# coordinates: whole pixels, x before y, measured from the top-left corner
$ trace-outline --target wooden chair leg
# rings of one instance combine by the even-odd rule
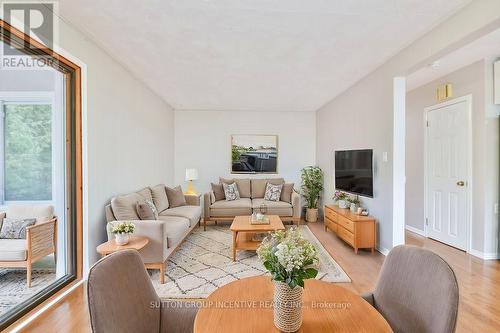
[[[160,283],[163,284],[164,284],[165,280],[165,263],[161,263],[160,266]]]
[[[27,284],[28,288],[31,288],[32,270],[31,264],[29,261],[27,264]]]

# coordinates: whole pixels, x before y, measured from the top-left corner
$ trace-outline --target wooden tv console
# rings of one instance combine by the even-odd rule
[[[354,250],[357,255],[359,248],[370,248],[373,254],[376,244],[376,226],[375,219],[370,216],[363,216],[355,214],[348,209],[342,209],[335,205],[325,205],[324,210],[324,223],[325,231],[329,229],[355,249]]]

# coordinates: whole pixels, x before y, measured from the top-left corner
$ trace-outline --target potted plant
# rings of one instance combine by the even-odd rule
[[[301,188],[302,194],[306,200],[306,222],[316,222],[318,215],[318,208],[320,196],[323,189],[323,172],[320,167],[314,166],[309,166],[301,169],[301,177],[302,183]]]
[[[356,195],[352,195],[354,196],[350,196],[347,200],[350,204],[350,209],[352,212],[356,212],[360,204],[360,200],[358,196]]]
[[[339,207],[340,208],[344,209],[348,208],[348,201],[347,203],[348,195],[345,193],[340,191],[336,191],[333,198],[337,203]]]
[[[315,278],[318,273],[317,268],[319,264],[319,259],[317,251],[311,243],[302,237],[298,229],[291,228],[286,231],[280,231],[273,233],[265,238],[257,250],[257,253],[265,268],[271,273],[271,277],[274,282],[274,323],[277,328],[283,332],[295,332],[300,328],[302,321],[302,309],[301,311],[304,283],[305,279]]]
[[[126,245],[129,241],[129,235],[133,233],[135,228],[135,226],[132,222],[126,221],[122,221],[124,222],[118,222],[113,225],[111,231],[111,233],[115,235],[115,241],[117,245]]]

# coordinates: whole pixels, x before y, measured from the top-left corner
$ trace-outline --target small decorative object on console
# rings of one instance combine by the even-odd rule
[[[250,223],[251,224],[255,225],[270,224],[270,221],[268,217],[267,217],[263,214],[254,212],[251,216]]]
[[[133,233],[135,228],[135,226],[132,222],[126,221],[122,221],[124,222],[118,222],[114,224],[111,230],[111,231],[115,236],[115,241],[117,245],[126,245],[129,241],[129,235]]]
[[[336,191],[333,198],[337,203],[339,207],[340,208],[344,209],[348,208],[348,204],[347,199],[348,201],[348,195],[345,193],[340,191]]]
[[[263,262],[264,266],[272,275],[275,287],[274,296],[274,324],[281,332],[296,332],[300,327],[302,323],[302,308],[301,310],[303,296],[304,280],[315,278],[318,273],[317,269],[319,262],[318,254],[315,248],[309,241],[305,240],[296,228],[292,228],[285,231],[279,231],[271,234],[263,240],[257,251],[258,256]]]
[[[356,212],[360,204],[360,200],[358,196],[356,195],[351,195],[353,196],[349,196],[347,200],[350,204],[350,209],[352,212]]]
[[[262,214],[266,214],[267,212],[267,205],[264,203],[262,203],[259,208],[260,213]]]

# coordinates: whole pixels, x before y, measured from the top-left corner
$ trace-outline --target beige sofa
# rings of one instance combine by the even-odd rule
[[[200,221],[202,211],[199,196],[185,195],[187,205],[176,207],[170,207],[165,189],[165,185],[161,184],[153,187],[148,187],[136,192],[115,197],[111,201],[105,208],[107,224],[108,239],[112,239],[113,235],[110,232],[110,228],[115,221],[132,221],[135,225],[135,230],[134,235],[147,237],[149,241],[148,245],[139,251],[142,259],[147,268],[160,270],[160,281],[164,284],[164,275],[165,263],[168,258]],[[136,210],[136,204],[146,199],[152,201],[155,205],[159,214],[158,220],[140,220]]]
[[[5,212],[0,212],[0,227],[4,218],[25,219],[36,218],[35,225],[26,227],[26,239],[0,239],[0,267],[11,268],[26,268],[27,274],[27,286],[31,288],[31,282],[32,264],[41,259],[53,253],[56,261],[57,231],[57,219],[54,215],[54,208],[50,205],[11,205],[6,208]]]
[[[275,215],[279,215],[283,222],[290,222],[299,224],[301,215],[301,210],[300,195],[293,189],[290,202],[284,201],[270,201],[264,200],[265,191],[268,182],[275,184],[285,184],[284,178],[271,178],[269,179],[234,179],[237,185],[240,199],[232,201],[220,200],[214,201],[215,196],[212,191],[204,194],[204,228],[206,228],[207,221],[231,221],[235,216],[250,215],[254,212],[259,212],[262,205],[265,205],[267,210],[266,214]]]

